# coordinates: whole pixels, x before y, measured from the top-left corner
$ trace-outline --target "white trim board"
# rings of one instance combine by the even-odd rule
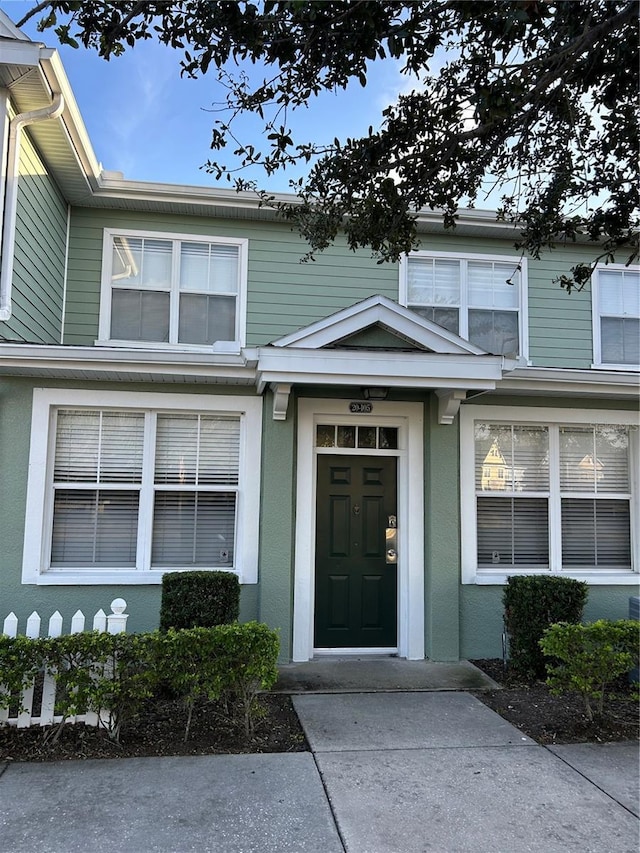
[[[424,659],[424,509],[423,476],[414,473],[424,471],[423,452],[424,407],[422,403],[377,402],[371,415],[349,415],[347,400],[330,400],[301,399],[298,403],[298,421],[294,582],[293,660],[299,662],[311,660],[315,653],[313,640],[314,618],[316,463],[315,428],[317,423],[329,419],[331,423],[361,425],[382,425],[398,428],[398,451],[377,452],[381,455],[396,456],[398,460],[398,517],[399,521],[398,604],[398,653],[401,658]],[[345,455],[354,455],[354,450],[344,450]]]

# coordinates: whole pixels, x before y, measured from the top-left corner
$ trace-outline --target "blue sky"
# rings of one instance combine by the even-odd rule
[[[199,167],[211,156],[221,157],[220,152],[210,152],[211,129],[216,116],[210,111],[215,103],[222,101],[224,93],[211,75],[195,80],[180,77],[180,53],[155,43],[145,42],[108,63],[82,48],[76,50],[58,45],[54,32],[38,33],[32,20],[23,29],[29,37],[59,51],[96,154],[105,169],[122,171],[130,179],[214,186],[214,178]],[[400,73],[397,61],[374,64],[366,90],[356,82],[346,92],[326,93],[315,101],[310,109],[295,111],[289,122],[297,142],[319,142],[365,134],[369,125],[378,126],[382,109],[394,100],[400,90],[407,88],[407,81]],[[288,180],[302,174],[288,170],[267,180],[261,170],[243,176],[256,178],[263,187],[272,191],[288,191]],[[247,117],[238,127],[241,141],[259,145],[262,126],[258,119]],[[0,8],[16,23],[33,4],[18,0],[0,0]],[[232,155],[226,154],[226,162],[232,164]]]

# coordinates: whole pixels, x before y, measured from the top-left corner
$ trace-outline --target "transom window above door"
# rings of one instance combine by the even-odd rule
[[[390,427],[363,425],[350,425],[318,424],[316,430],[316,448],[348,448],[388,450],[398,450],[398,427]]]
[[[246,240],[229,238],[222,239],[188,235],[168,235],[152,232],[109,231],[105,231],[100,329],[100,340],[137,346],[212,347],[225,350],[225,344],[236,343],[240,346],[244,344],[244,299],[246,279]]]
[[[523,317],[526,289],[526,262],[519,258],[484,256],[460,256],[448,253],[418,252],[407,257],[401,265],[400,302],[425,318],[440,325],[492,354],[507,355],[525,355],[526,345]]]

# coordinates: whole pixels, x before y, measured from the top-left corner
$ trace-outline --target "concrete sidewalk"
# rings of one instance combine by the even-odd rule
[[[445,853],[578,853],[636,853],[638,846],[638,744],[582,745],[547,748],[537,745],[469,694],[450,692],[406,692],[298,695],[293,698],[313,753],[205,756],[5,765],[0,780],[0,851],[8,853],[184,853],[195,851],[218,853]]]
[[[295,696],[293,700],[315,756],[345,849],[351,853],[418,853],[425,851],[454,851],[458,853],[579,853],[636,853],[638,848],[638,744],[562,746],[551,750],[538,745],[470,695],[461,693],[324,695]]]

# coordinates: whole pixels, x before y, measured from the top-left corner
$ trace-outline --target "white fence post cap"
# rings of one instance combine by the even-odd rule
[[[117,598],[112,601],[110,606],[113,613],[117,615],[124,613],[127,605],[126,601],[122,598]]]

